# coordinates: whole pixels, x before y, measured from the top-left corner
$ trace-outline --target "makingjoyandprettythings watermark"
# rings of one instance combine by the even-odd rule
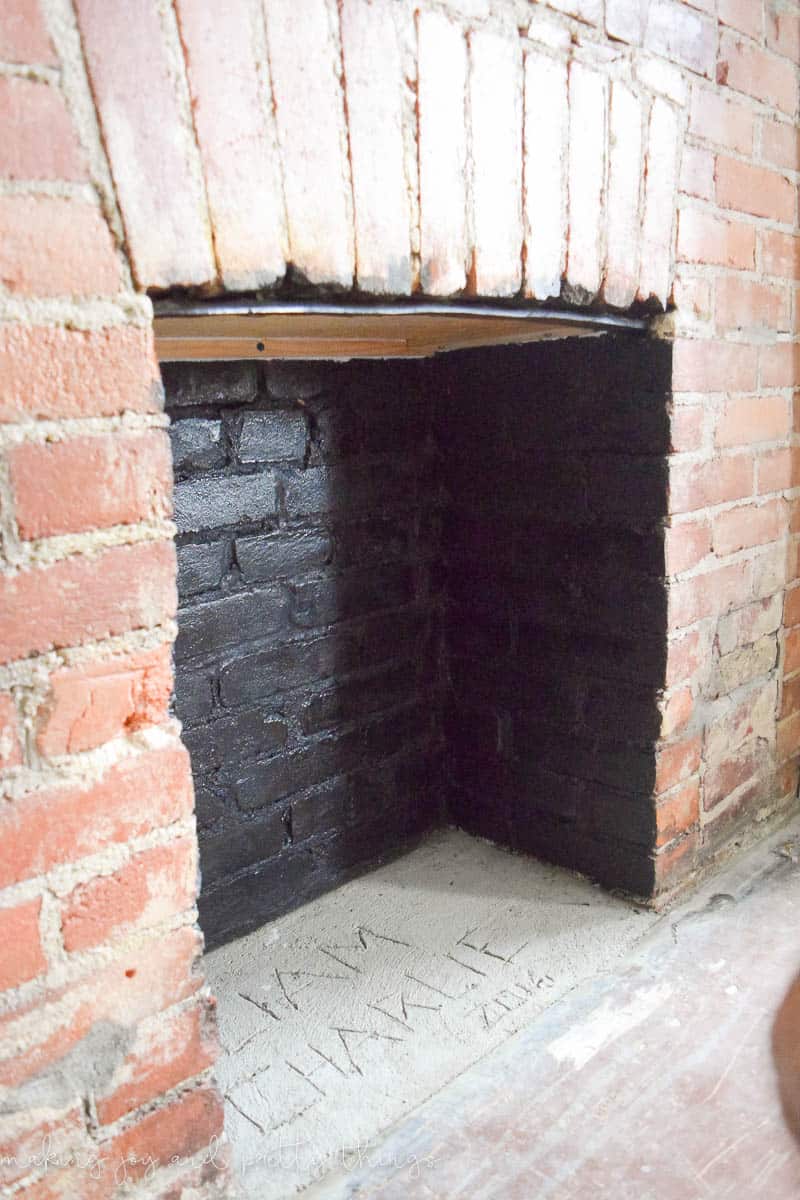
[[[213,1166],[220,1170],[227,1168],[229,1147],[214,1136],[202,1155],[190,1156],[175,1155],[163,1160],[133,1152],[122,1156],[104,1155],[101,1147],[58,1151],[50,1135],[43,1137],[39,1149],[24,1155],[0,1154],[0,1170],[14,1168],[24,1174],[71,1170],[85,1174],[92,1179],[112,1178],[117,1186],[131,1182],[146,1182],[152,1179],[157,1171],[165,1168]]]
[[[409,1179],[420,1178],[424,1173],[435,1169],[439,1162],[431,1155],[417,1155],[412,1151],[399,1153],[385,1146],[381,1147],[359,1140],[345,1144],[316,1144],[308,1140],[288,1139],[280,1134],[277,1142],[261,1154],[237,1156],[237,1167],[244,1174],[258,1167],[310,1177],[321,1177],[334,1169],[353,1173],[363,1170],[381,1170],[404,1171]]]

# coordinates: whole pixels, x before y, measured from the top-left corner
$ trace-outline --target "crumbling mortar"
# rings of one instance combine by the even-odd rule
[[[67,298],[19,298],[0,287],[0,321],[28,326],[47,326],[60,327],[71,330],[96,331],[107,328],[131,325],[142,327],[152,325],[153,314],[152,303],[147,295],[119,293],[113,298],[88,299],[81,303],[75,302]]]
[[[79,437],[97,437],[112,434],[133,434],[156,429],[167,429],[171,423],[166,413],[139,413],[127,411],[119,415],[104,417],[67,418],[59,420],[33,418],[12,424],[0,425],[0,450],[24,443],[48,443],[66,441]]]
[[[95,558],[108,548],[122,546],[173,540],[177,532],[174,522],[163,517],[128,525],[118,525],[83,533],[68,534],[17,543],[10,541],[6,554],[6,565],[1,574],[11,578],[21,570],[33,568],[43,568],[79,555],[88,559]]]
[[[353,171],[352,148],[347,87],[347,79],[342,40],[342,10],[343,0],[328,0],[326,7],[328,21],[335,52],[334,57],[334,68],[341,92],[342,108],[342,126],[340,130],[340,150],[346,165],[347,180],[345,186],[345,200],[348,224],[352,233],[353,257],[353,266],[352,287],[358,287],[359,280],[358,233]]]

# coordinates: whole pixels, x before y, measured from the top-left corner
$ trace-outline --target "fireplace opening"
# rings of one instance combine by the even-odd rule
[[[666,657],[666,599],[663,556],[670,349],[664,342],[620,333],[391,361],[170,363],[162,367],[173,443],[180,599],[175,702],[193,764],[203,884],[198,907],[208,944],[223,944],[413,845],[432,830],[448,824],[643,896],[653,891],[655,746]]]

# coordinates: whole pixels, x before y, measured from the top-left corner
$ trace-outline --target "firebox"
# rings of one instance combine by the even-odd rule
[[[656,744],[666,656],[666,596],[663,539],[671,350],[666,343],[623,331],[598,336],[460,350],[425,358],[360,361],[172,362],[163,367],[173,449],[180,594],[175,705],[192,758],[202,870],[201,923],[212,946],[237,936],[410,846],[443,823],[583,872],[608,886],[647,896],[654,886]]]

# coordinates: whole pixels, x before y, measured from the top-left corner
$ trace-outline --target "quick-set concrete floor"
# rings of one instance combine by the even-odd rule
[[[208,956],[208,973],[218,996],[224,1055],[218,1075],[228,1098],[228,1128],[246,1195],[261,1200],[284,1200],[308,1184],[308,1200],[417,1200],[577,1200],[592,1196],[622,1200],[691,1200],[748,1195],[783,1200],[800,1196],[800,1157],[780,1120],[769,1055],[769,1022],[788,981],[800,967],[798,824],[757,847],[682,906],[659,918],[565,873],[452,832],[438,835],[419,850]]]

